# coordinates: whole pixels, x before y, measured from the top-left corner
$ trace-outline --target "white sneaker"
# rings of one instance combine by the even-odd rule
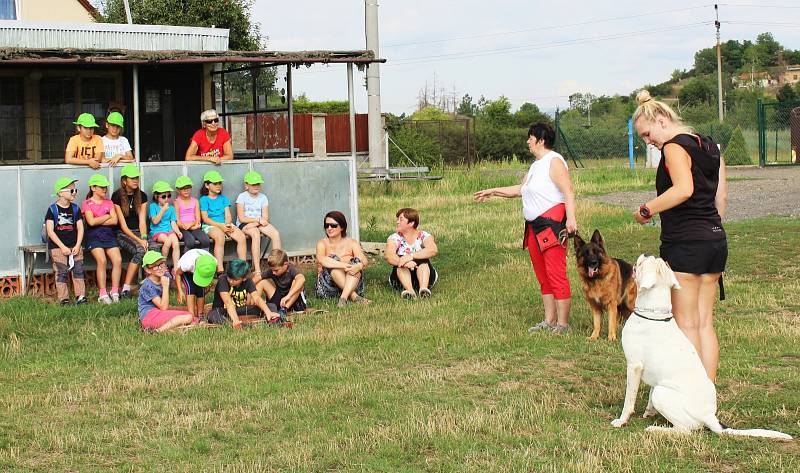
[[[107,295],[103,295],[98,298],[98,302],[104,304],[108,305],[112,304],[112,299]]]
[[[120,298],[119,294],[115,293],[111,293],[111,295],[110,296],[113,303],[117,303],[120,302]]]

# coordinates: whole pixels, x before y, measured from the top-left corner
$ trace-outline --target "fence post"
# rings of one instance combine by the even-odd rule
[[[757,102],[758,141],[759,151],[759,166],[763,168],[766,162],[766,152],[765,119],[764,103],[762,99],[758,99]]]
[[[633,122],[632,118],[629,118],[628,123],[628,141],[629,161],[630,169],[635,169],[634,155],[634,151],[633,128]]]

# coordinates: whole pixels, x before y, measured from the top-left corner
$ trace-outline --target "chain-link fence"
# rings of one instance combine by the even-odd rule
[[[474,121],[469,119],[455,119],[451,120],[406,120],[399,126],[390,127],[388,131],[391,138],[389,149],[390,165],[395,166],[408,166],[410,160],[416,165],[424,165],[432,168],[447,165],[472,165],[475,160],[475,142]]]
[[[784,164],[798,164],[797,156],[800,151],[800,101],[788,101],[784,102],[758,102],[758,160],[761,165]]]

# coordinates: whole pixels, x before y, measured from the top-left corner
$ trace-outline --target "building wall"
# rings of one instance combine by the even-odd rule
[[[42,21],[65,22],[90,23],[94,22],[94,20],[87,10],[76,0],[19,0],[20,10],[18,19],[28,21]]]

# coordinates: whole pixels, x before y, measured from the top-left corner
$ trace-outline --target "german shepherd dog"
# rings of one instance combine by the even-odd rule
[[[620,317],[627,319],[635,306],[637,288],[635,280],[632,276],[632,265],[620,259],[609,257],[604,247],[604,242],[599,230],[595,230],[588,244],[578,235],[574,235],[574,247],[576,254],[578,272],[585,297],[590,307],[593,318],[593,330],[589,338],[593,341],[599,337],[601,328],[601,318],[604,310],[608,315],[608,341],[617,341],[617,328]]]

